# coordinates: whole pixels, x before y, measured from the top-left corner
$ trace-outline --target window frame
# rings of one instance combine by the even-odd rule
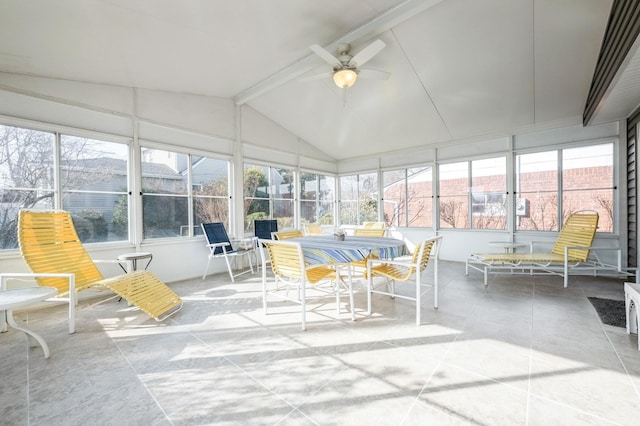
[[[587,141],[578,141],[570,143],[548,145],[535,148],[519,149],[513,150],[513,206],[512,210],[513,222],[513,233],[529,233],[558,232],[564,222],[565,212],[564,204],[563,159],[563,151],[573,149],[584,148],[601,145],[611,144],[611,156],[612,180],[610,188],[612,192],[612,204],[611,231],[601,231],[600,226],[596,232],[597,235],[618,235],[620,230],[619,217],[619,176],[620,170],[619,157],[617,153],[620,148],[621,141],[619,137],[610,137],[606,138],[600,138]],[[557,224],[558,229],[548,230],[518,229],[517,222],[517,214],[516,210],[520,193],[517,186],[519,179],[517,167],[517,159],[519,155],[535,154],[546,152],[556,152],[556,167],[557,183],[555,193],[557,197],[558,206],[555,219]],[[598,189],[610,189],[607,187],[601,187]]]
[[[233,174],[233,162],[228,156],[222,155],[215,155],[201,150],[193,149],[186,147],[178,147],[172,144],[159,143],[145,139],[140,139],[138,148],[138,171],[140,175],[140,191],[141,197],[139,206],[140,210],[140,216],[142,220],[140,234],[142,243],[147,243],[166,240],[186,239],[201,236],[200,225],[195,225],[195,200],[200,197],[194,196],[193,185],[193,179],[192,160],[194,156],[227,162],[227,196],[210,196],[217,198],[228,198],[228,213],[229,221],[233,223],[233,210],[231,204],[233,186],[231,182]],[[162,195],[144,192],[142,186],[142,149],[148,149],[171,152],[180,155],[185,155],[187,168],[184,170],[187,172],[186,193],[178,195],[174,194]],[[182,225],[178,236],[166,236],[155,238],[148,238],[143,235],[144,223],[143,198],[145,195],[149,196],[186,198],[187,202],[187,225]],[[183,234],[182,227],[186,227],[189,231]],[[228,229],[231,229],[231,224],[228,224]]]

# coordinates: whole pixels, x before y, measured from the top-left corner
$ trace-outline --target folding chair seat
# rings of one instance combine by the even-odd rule
[[[218,222],[212,223],[201,223],[201,225],[206,241],[209,252],[207,263],[202,278],[205,279],[212,259],[217,258],[224,258],[231,281],[235,283],[235,277],[242,275],[249,272],[253,273],[253,265],[250,257],[255,255],[255,237],[248,238],[243,240],[244,244],[243,247],[234,248],[229,238],[223,223]],[[233,267],[237,258],[242,256],[246,257],[249,263],[249,269],[234,274]]]
[[[438,259],[442,236],[438,236],[427,239],[416,246],[411,261],[406,261],[382,259],[369,259],[367,263],[367,313],[371,315],[372,299],[372,293],[387,295],[415,301],[416,305],[416,325],[420,325],[421,319],[422,274],[426,268],[430,258],[434,260],[434,275],[432,284],[434,301],[434,308],[438,309]],[[415,296],[409,296],[396,293],[395,284],[409,282],[413,280],[415,284]],[[382,284],[375,286],[373,280],[377,276],[385,279]],[[387,285],[387,291],[379,289],[383,285]]]

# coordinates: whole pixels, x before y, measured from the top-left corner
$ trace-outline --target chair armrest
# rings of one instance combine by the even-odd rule
[[[621,250],[621,248],[619,247],[602,247],[592,246],[588,247],[578,246],[572,246],[568,248],[574,249],[575,248],[579,248],[593,250]]]
[[[6,279],[13,278],[36,278],[40,277],[45,278],[66,278],[74,281],[75,274],[67,273],[0,273],[0,290],[5,292],[6,288]]]
[[[224,247],[228,245],[228,243],[224,242],[220,243],[216,243],[208,244],[206,246],[210,248]]]
[[[535,240],[530,242],[530,253],[533,253],[534,251],[534,246],[537,245],[548,245],[546,246],[554,245],[555,243],[555,241],[549,241]]]

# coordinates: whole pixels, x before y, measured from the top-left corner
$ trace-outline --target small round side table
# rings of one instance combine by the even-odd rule
[[[127,268],[123,267],[120,263],[120,267],[127,273],[133,272],[137,270],[137,264],[138,260],[148,259],[147,263],[143,269],[147,269],[153,258],[152,253],[146,252],[136,252],[134,253],[127,253],[117,256],[117,260],[120,262],[124,262],[127,264]]]

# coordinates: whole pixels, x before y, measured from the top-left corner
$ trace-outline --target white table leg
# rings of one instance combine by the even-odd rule
[[[41,336],[35,332],[25,327],[18,325],[15,321],[13,317],[13,310],[6,310],[6,318],[9,325],[13,328],[17,330],[22,331],[37,341],[43,349],[45,358],[49,358],[50,352],[47,344]]]

